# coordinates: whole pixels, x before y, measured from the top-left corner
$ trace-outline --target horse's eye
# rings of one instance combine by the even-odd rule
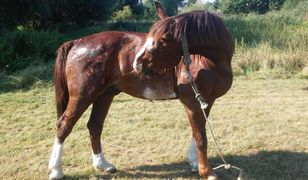
[[[167,44],[165,40],[161,39],[157,41],[156,46],[157,49],[161,49],[167,46]]]
[[[167,46],[167,39],[166,38],[162,38],[159,40],[160,44],[160,45],[165,46]]]

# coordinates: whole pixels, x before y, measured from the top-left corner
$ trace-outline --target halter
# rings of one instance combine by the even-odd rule
[[[181,37],[181,41],[183,52],[183,62],[186,66],[186,75],[189,82],[194,92],[196,98],[200,104],[200,107],[202,111],[207,124],[208,124],[209,129],[213,138],[215,145],[220,156],[223,162],[224,163],[212,169],[215,171],[221,168],[225,168],[225,170],[230,170],[231,168],[235,169],[239,171],[239,174],[237,180],[241,180],[247,177],[243,169],[240,168],[232,165],[228,163],[227,162],[224,158],[221,151],[219,147],[216,139],[213,132],[211,125],[205,112],[205,110],[208,106],[208,105],[204,100],[199,91],[192,77],[189,66],[190,66],[191,62],[188,46],[187,40],[186,38],[186,34],[184,33]]]

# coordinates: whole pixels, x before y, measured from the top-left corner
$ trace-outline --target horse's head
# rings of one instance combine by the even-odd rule
[[[181,50],[178,43],[171,37],[168,36],[168,34],[163,34],[163,35],[159,37],[160,38],[148,36],[145,43],[143,47],[139,53],[137,53],[135,60],[135,69],[139,72],[148,73],[146,72],[158,73],[167,69],[175,66],[179,61],[182,55]]]
[[[167,17],[161,5],[156,5],[157,13],[162,19],[153,25],[148,33],[147,38],[142,49],[137,54],[135,58],[134,65],[135,70],[140,73],[156,73],[172,68],[178,64],[183,54],[181,43],[181,40],[185,34],[188,44],[189,54],[198,54],[206,57],[209,51],[218,51],[225,54],[224,55],[227,59],[231,60],[234,49],[234,42],[232,37],[224,25],[222,19],[217,14],[204,11],[195,11],[170,17]],[[216,58],[211,60],[216,61]]]
[[[156,10],[157,14],[161,19],[161,20],[154,24],[151,29],[147,36],[147,38],[143,46],[140,51],[136,55],[134,65],[135,70],[136,70],[140,73],[144,73],[148,74],[158,73],[167,69],[174,67],[179,61],[182,55],[182,51],[180,45],[176,39],[172,35],[170,29],[175,22],[173,19],[167,16],[165,11],[161,4],[155,1]]]

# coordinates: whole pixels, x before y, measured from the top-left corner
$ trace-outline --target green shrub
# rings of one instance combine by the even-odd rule
[[[133,19],[133,15],[132,10],[128,4],[127,6],[125,6],[120,10],[116,11],[111,18],[114,21],[125,21]]]
[[[263,14],[271,10],[279,10],[283,5],[285,1],[286,0],[222,0],[221,3],[221,7],[223,12],[226,13],[249,13],[253,12],[256,13]]]
[[[18,29],[12,32],[7,32],[3,34],[0,38],[0,69],[5,70],[10,72],[25,68],[32,64],[40,64],[45,63],[50,60],[54,59],[56,50],[60,44],[64,41],[64,36],[60,34],[56,31],[37,31],[30,29],[24,29],[20,26]]]
[[[149,29],[153,23],[152,21],[144,21],[138,20],[140,21],[121,21],[110,23],[109,24],[108,29],[111,30],[127,31],[140,32],[148,32],[149,30]]]
[[[213,6],[212,6],[209,4],[208,4],[193,3],[181,9],[181,13],[189,12],[197,10],[201,10],[214,11]]]

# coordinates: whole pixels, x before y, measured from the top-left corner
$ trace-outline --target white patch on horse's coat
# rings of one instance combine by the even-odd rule
[[[63,148],[63,144],[60,144],[60,143],[58,139],[59,138],[55,138],[55,139],[51,155],[48,166],[49,172],[50,170],[49,179],[59,179],[63,178],[63,174],[61,166],[61,161]]]
[[[152,100],[158,100],[169,99],[176,98],[177,96],[172,87],[164,89],[164,88],[155,88],[146,87],[143,92],[143,96],[147,99]]]
[[[98,154],[96,154],[92,153],[93,167],[94,165],[95,169],[99,170],[100,171],[110,171],[115,169],[115,166],[106,161],[106,160],[102,152]]]
[[[149,50],[153,43],[153,39],[152,37],[148,37],[142,48],[137,52],[133,63],[133,68],[136,72],[137,70],[137,61],[138,59],[145,51],[146,50],[148,49]]]
[[[188,149],[187,155],[187,159],[190,165],[191,165],[192,171],[196,172],[197,170],[198,172],[198,159],[197,150],[196,143],[194,138],[192,138]]]
[[[83,48],[80,48],[76,50],[76,54],[80,56],[86,53],[88,49],[85,47],[81,47]]]
[[[102,45],[99,45],[94,48],[84,47],[79,48],[77,47],[74,51],[75,54],[73,54],[73,59],[77,59],[78,60],[89,57],[94,57],[98,55],[102,50]]]

